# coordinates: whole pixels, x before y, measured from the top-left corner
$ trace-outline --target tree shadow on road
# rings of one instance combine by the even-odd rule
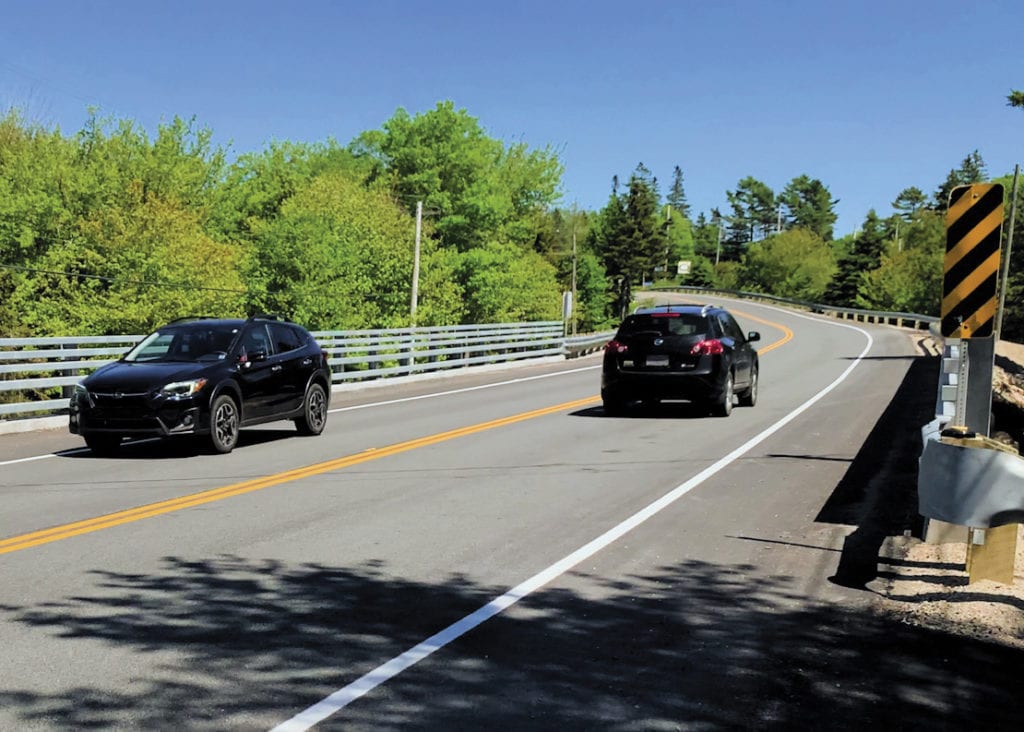
[[[1015,727],[1024,708],[1016,677],[1024,652],[916,628],[838,605],[806,605],[791,579],[755,577],[751,567],[691,561],[654,567],[649,573],[608,580],[575,572],[491,620],[341,712],[324,728],[509,729],[863,729],[867,728],[957,730],[982,726]],[[136,667],[151,669],[123,689],[97,683],[51,694],[30,691],[5,678],[0,695],[0,719],[14,719],[17,726],[80,730],[125,726],[167,729],[266,728],[281,721],[481,606],[506,588],[483,587],[457,575],[433,584],[391,576],[380,562],[354,567],[285,564],[226,556],[199,562],[169,556],[157,574],[92,573],[93,585],[78,595],[53,603],[0,609],[0,617],[30,633],[62,638],[68,652],[106,650]]]

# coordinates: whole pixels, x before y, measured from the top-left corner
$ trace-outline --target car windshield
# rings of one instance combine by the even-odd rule
[[[193,362],[222,360],[226,357],[239,330],[235,325],[199,325],[193,324],[178,326],[168,326],[149,335],[129,352],[123,359],[129,362]]]
[[[706,317],[697,314],[681,313],[659,313],[655,314],[637,314],[627,317],[621,326],[619,332],[620,336],[636,335],[640,333],[648,333],[660,336],[685,336],[706,333],[708,326]]]

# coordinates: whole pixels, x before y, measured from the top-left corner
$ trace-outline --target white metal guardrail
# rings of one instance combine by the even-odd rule
[[[912,313],[876,311],[836,306],[773,296],[768,294],[735,290],[698,287],[665,287],[661,288],[647,288],[647,292],[677,292],[691,294],[701,294],[720,295],[766,302],[770,302],[797,308],[842,319],[906,327],[922,330],[928,329],[930,323],[940,323],[940,317]]]
[[[614,332],[606,332],[566,338],[562,321],[339,331],[320,331],[312,333],[328,354],[335,384],[346,383],[549,356],[572,357],[593,351],[604,345]],[[118,358],[144,337],[140,335],[118,336],[79,336],[36,338],[0,338],[0,420],[50,414],[67,409],[69,389],[95,369]]]

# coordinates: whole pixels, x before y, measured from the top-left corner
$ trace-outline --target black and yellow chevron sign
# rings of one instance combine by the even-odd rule
[[[947,236],[941,309],[941,332],[947,338],[980,338],[992,336],[997,306],[997,284],[1000,259],[1000,240],[1003,217],[1003,187],[999,184],[974,184],[953,188],[946,217]]]

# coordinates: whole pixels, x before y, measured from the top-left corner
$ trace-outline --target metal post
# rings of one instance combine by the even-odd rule
[[[721,221],[719,219],[718,234],[718,240],[716,250],[716,255],[715,262],[716,268],[719,263],[722,240],[723,232]]]
[[[572,241],[572,305],[573,309],[571,317],[572,323],[572,334],[574,337],[577,333],[577,320],[576,316],[577,298],[577,251],[576,226],[575,215],[573,220]]]
[[[1020,167],[1018,163],[1015,168],[1012,186],[1009,225],[1005,250],[1003,254],[1002,270],[1000,278],[1000,294],[994,333],[996,342],[1001,338],[1001,328],[1005,304],[1006,293],[1008,286],[1009,267],[1012,250],[1017,202],[1018,182]]]
[[[422,201],[417,201],[416,216],[414,257],[411,298],[411,315],[410,322],[413,327],[416,323],[416,318],[418,295],[418,284],[420,264],[420,254],[422,215],[423,204]]]

